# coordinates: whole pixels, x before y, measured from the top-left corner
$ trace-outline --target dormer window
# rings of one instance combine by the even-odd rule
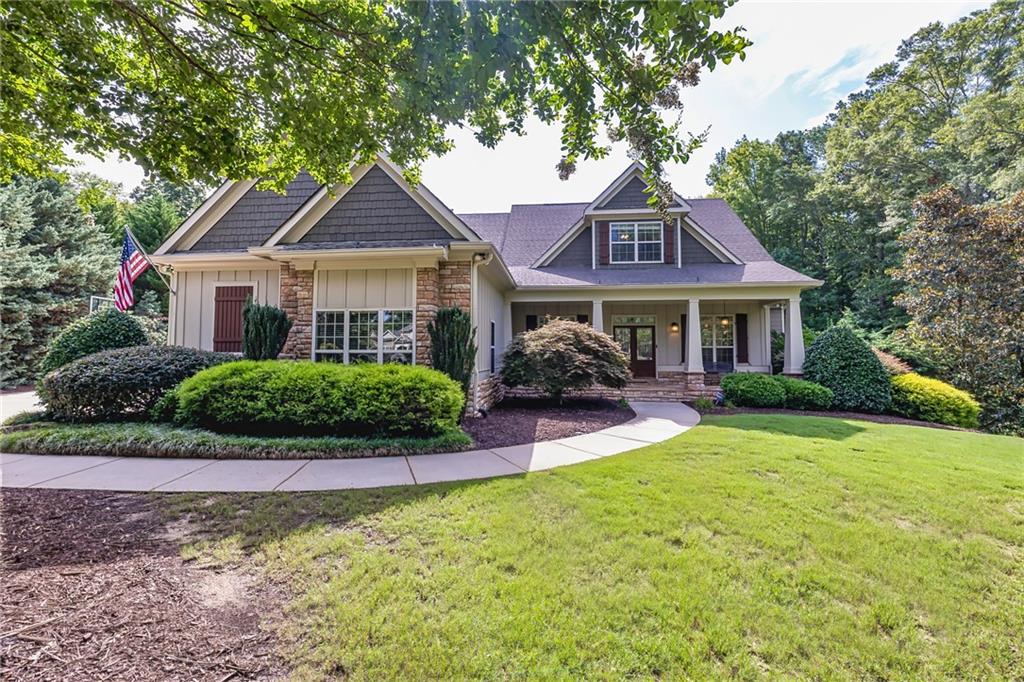
[[[663,246],[664,237],[663,230],[663,224],[659,221],[632,221],[630,222],[612,222],[610,226],[610,262],[614,264],[637,263],[660,263],[664,261]]]

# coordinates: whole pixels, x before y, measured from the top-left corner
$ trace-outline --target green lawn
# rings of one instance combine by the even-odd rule
[[[503,678],[534,679],[711,678],[1012,679],[1024,669],[1024,441],[1006,437],[810,417],[739,415],[707,418],[698,428],[662,444],[598,461],[522,477],[409,489],[305,495],[225,496],[207,501],[201,521],[216,537],[185,550],[208,560],[258,562],[295,591],[281,628],[298,679],[334,678],[347,673],[354,679]],[[198,506],[195,498],[178,498],[171,513]]]

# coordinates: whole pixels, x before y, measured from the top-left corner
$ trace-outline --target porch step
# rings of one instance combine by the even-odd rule
[[[623,389],[596,388],[584,391],[576,391],[567,393],[567,397],[618,399],[661,402],[690,402],[700,397],[713,398],[718,390],[719,386],[706,386],[702,388],[674,385],[667,382],[633,382]],[[521,387],[505,391],[507,397],[537,397],[542,394],[535,389]]]

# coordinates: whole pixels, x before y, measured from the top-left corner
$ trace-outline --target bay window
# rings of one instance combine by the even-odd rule
[[[638,221],[636,222],[613,222],[610,226],[610,262],[614,264],[623,263],[663,263],[663,226],[661,222],[655,221]]]

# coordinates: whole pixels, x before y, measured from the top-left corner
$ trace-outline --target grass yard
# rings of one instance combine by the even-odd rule
[[[408,489],[292,495],[167,497],[171,517],[190,511],[193,524],[211,535],[185,548],[187,558],[226,564],[255,562],[294,593],[280,626],[288,661],[300,679],[569,678],[604,679],[649,678],[996,679],[1020,677],[1024,663],[1024,441],[1005,437],[824,418],[771,415],[711,417],[687,434],[644,450],[530,476]]]

